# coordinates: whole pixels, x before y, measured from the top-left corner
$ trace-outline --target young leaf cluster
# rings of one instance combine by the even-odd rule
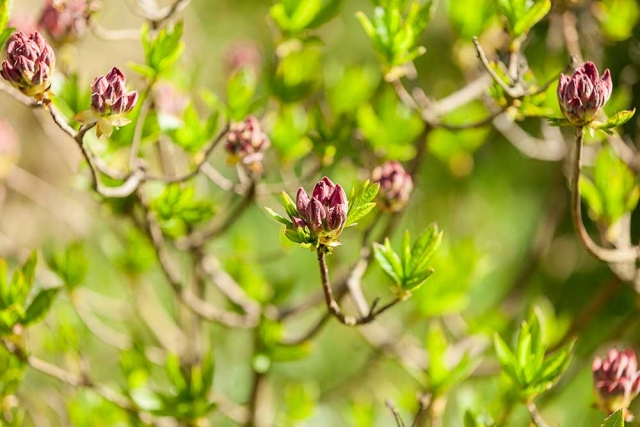
[[[29,299],[34,284],[37,259],[35,250],[22,267],[15,271],[9,280],[7,269],[7,264],[5,260],[0,260],[0,335],[7,335],[12,333],[14,326],[19,325],[28,326],[42,320],[51,307],[60,288],[42,289]]]
[[[171,68],[183,53],[185,46],[181,39],[183,34],[183,24],[181,20],[172,27],[164,27],[155,35],[151,33],[148,26],[144,27],[142,33],[142,42],[146,64],[131,64],[129,65],[132,70],[148,78],[153,81]]]
[[[497,0],[498,12],[505,17],[505,21],[506,29],[513,41],[527,35],[531,28],[544,18],[551,9],[551,0]]]
[[[54,250],[45,258],[50,269],[60,277],[67,289],[71,291],[83,282],[88,271],[89,267],[89,260],[85,253],[84,248],[81,242],[74,242],[63,248]]]
[[[431,17],[434,4],[433,0],[422,1],[412,1],[408,6],[406,1],[387,1],[384,6],[377,6],[371,19],[362,12],[358,12],[357,16],[366,33],[373,43],[374,47],[382,63],[386,74],[425,53],[426,49],[418,45],[420,37],[426,28]]]
[[[171,416],[181,421],[193,421],[206,416],[216,407],[216,403],[212,402],[209,395],[213,385],[215,362],[214,364],[213,351],[205,351],[202,358],[198,363],[188,364],[182,363],[178,355],[168,354],[165,364],[165,372],[169,382],[169,387],[164,387],[161,392],[151,389],[148,384],[149,364],[141,354],[133,358],[131,354],[123,356],[121,360],[121,366],[127,378],[129,387],[128,392],[135,403],[142,409],[159,416]]]
[[[594,166],[593,178],[591,179],[583,175],[580,179],[580,193],[587,203],[592,214],[599,220],[611,226],[625,214],[634,210],[640,197],[640,187],[631,169],[617,156],[612,148],[608,146],[598,152]]]
[[[394,281],[394,291],[399,295],[409,293],[422,286],[429,277],[433,274],[434,270],[429,266],[429,262],[441,243],[443,232],[438,230],[437,224],[433,223],[419,237],[411,247],[409,230],[404,233],[400,254],[396,253],[393,249],[388,238],[385,241],[384,245],[377,243],[373,243],[374,255],[376,260],[381,269]]]
[[[197,200],[195,196],[195,187],[191,186],[182,186],[177,184],[173,184],[166,187],[159,197],[153,201],[151,208],[157,213],[161,226],[166,233],[175,237],[182,235],[187,232],[189,228],[210,218],[213,214],[214,210],[211,202],[202,200]]]
[[[436,325],[429,328],[426,341],[426,349],[429,355],[429,363],[426,370],[428,381],[428,388],[434,397],[443,396],[447,393],[454,387],[466,379],[472,371],[474,367],[468,354],[464,354],[462,358],[453,366],[450,366],[450,358],[447,353],[448,345],[444,332],[440,326]]]
[[[314,29],[324,24],[333,18],[339,13],[343,0],[279,0],[270,8],[270,16],[285,36],[290,37],[296,37],[306,30]]]
[[[15,29],[8,26],[8,22],[10,17],[13,5],[13,0],[0,0],[0,51],[4,45]]]
[[[380,185],[377,183],[372,183],[367,179],[360,188],[352,190],[349,202],[350,202],[345,227],[356,225],[357,221],[367,215],[375,207],[376,203],[374,201],[379,191]]]
[[[497,332],[494,336],[494,347],[504,373],[511,379],[518,389],[520,397],[524,402],[531,402],[536,396],[549,389],[557,382],[570,363],[574,341],[571,342],[550,356],[545,355],[548,347],[542,320],[539,310],[534,310],[529,320],[523,320],[517,338],[516,348],[511,349]]]

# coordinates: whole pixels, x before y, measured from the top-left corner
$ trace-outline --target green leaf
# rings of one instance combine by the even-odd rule
[[[601,427],[624,427],[624,418],[623,409],[620,409],[615,412],[605,419]]]
[[[48,288],[39,292],[33,300],[27,309],[24,321],[22,322],[25,326],[33,324],[43,319],[50,309],[60,289],[61,288]]]
[[[553,126],[573,126],[569,120],[563,117],[545,117],[549,124]]]
[[[315,15],[314,20],[309,23],[307,27],[312,29],[317,28],[322,25],[326,23],[338,15],[343,4],[345,0],[329,0],[323,3],[322,9]]]
[[[157,71],[153,68],[147,65],[133,62],[128,62],[127,65],[129,69],[138,74],[151,80],[155,79],[157,75]]]
[[[507,345],[503,340],[498,333],[494,333],[494,347],[501,366],[504,371],[515,383],[519,383],[519,378],[517,362],[516,358]]]
[[[390,244],[387,238],[384,246],[376,242],[373,243],[374,257],[377,263],[382,269],[397,285],[402,286],[403,282],[402,265],[400,259],[396,253],[390,248]]]
[[[575,344],[575,340],[556,352],[545,360],[539,372],[536,382],[541,383],[549,383],[552,385],[557,381],[567,368],[570,362],[573,348]]]
[[[546,16],[552,7],[551,0],[537,0],[529,9],[524,16],[520,18],[514,27],[514,35],[519,36],[528,33],[530,29]]]
[[[377,204],[372,202],[375,198],[379,190],[379,183],[370,183],[370,181],[366,181],[359,189],[360,190],[352,192],[356,194],[351,199],[349,209],[347,215],[347,220],[345,226],[346,227],[353,225],[360,219],[367,215],[375,206]]]
[[[422,271],[426,269],[428,264],[440,245],[442,240],[443,232],[438,230],[437,224],[433,223],[426,228],[414,244],[411,253],[411,265],[410,270],[413,272]]]
[[[285,225],[292,225],[292,222],[288,219],[278,214],[271,209],[265,206],[265,210],[275,219],[279,222]]]
[[[0,0],[0,31],[4,31],[6,29],[9,19],[11,15],[13,4],[13,0]],[[0,48],[2,48],[4,41],[0,44]]]
[[[37,253],[34,249],[27,260],[22,267],[22,271],[26,282],[29,287],[33,285],[35,278],[36,269],[37,263]]]
[[[281,194],[281,201],[284,208],[289,217],[299,216],[296,205],[289,195],[284,191],[282,191]]]
[[[618,127],[626,123],[632,118],[635,113],[636,109],[631,110],[624,110],[617,113],[612,117],[605,122],[592,122],[591,128],[598,130],[606,130]]]
[[[604,213],[604,209],[602,200],[600,199],[600,195],[599,191],[596,187],[593,182],[583,175],[581,175],[579,183],[579,187],[581,196],[584,199],[593,215],[597,218],[602,217]]]
[[[254,104],[252,102],[256,89],[257,83],[255,73],[250,70],[245,68],[233,74],[229,79],[227,85],[227,97],[229,117],[233,120],[240,121],[244,119],[251,111]]]

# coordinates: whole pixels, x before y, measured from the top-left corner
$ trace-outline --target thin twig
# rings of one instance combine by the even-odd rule
[[[335,317],[343,324],[347,326],[356,326],[374,322],[375,318],[404,299],[400,297],[396,297],[390,302],[377,309],[373,307],[366,316],[358,317],[349,316],[344,314],[335,298],[330,282],[328,274],[328,268],[326,262],[326,248],[322,245],[317,248],[317,257],[320,270],[322,286],[325,298],[325,302],[330,313]]]
[[[582,220],[581,203],[579,181],[581,177],[582,167],[582,157],[584,130],[582,127],[576,127],[575,155],[571,186],[572,195],[571,200],[571,209],[573,222],[577,233],[585,248],[593,255],[603,261],[610,263],[622,263],[635,262],[640,255],[640,248],[637,246],[626,248],[618,248],[614,249],[604,248],[600,246],[592,240],[585,227]]]
[[[7,340],[3,340],[3,345],[7,350],[21,361],[25,363],[35,370],[46,375],[56,379],[75,388],[83,387],[94,391],[106,400],[126,411],[134,415],[144,422],[149,423],[154,423],[154,417],[150,414],[141,410],[131,401],[126,397],[103,385],[94,382],[85,375],[77,375],[36,357],[26,354],[23,349],[19,347]]]
[[[149,207],[146,197],[139,189],[137,193],[140,203],[145,211],[147,232],[154,246],[160,264],[163,272],[174,292],[185,305],[196,314],[209,321],[219,323],[228,327],[247,328],[252,328],[257,324],[258,320],[257,316],[251,315],[242,315],[217,308],[199,297],[187,287],[183,286],[182,281],[183,276],[174,263],[169,254],[165,246],[163,235],[154,213]]]
[[[177,242],[176,246],[181,249],[197,247],[205,244],[212,239],[224,233],[232,226],[253,203],[255,197],[256,183],[252,181],[242,200],[233,207],[228,213],[222,222],[211,222],[201,230],[195,231]]]
[[[217,146],[226,135],[228,128],[228,123],[221,131],[219,134],[199,156],[199,160],[193,170],[183,175],[171,178],[149,175],[145,178],[149,181],[162,181],[168,184],[181,183],[187,181],[196,176],[201,172],[203,167]]]
[[[286,346],[296,346],[308,341],[317,335],[321,331],[323,327],[330,318],[332,314],[325,312],[319,320],[306,332],[297,338],[284,339],[279,343]]]
[[[544,420],[541,415],[537,407],[533,401],[527,404],[527,408],[530,414],[532,420],[536,427],[550,427]]]
[[[386,407],[390,410],[394,418],[397,427],[405,427],[405,424],[397,409],[393,403],[390,399],[386,399],[385,402]]]
[[[491,76],[496,83],[504,90],[506,94],[512,98],[518,98],[521,94],[517,93],[514,88],[510,86],[499,76],[497,74],[489,62],[479,42],[477,36],[472,39],[476,49],[477,55],[485,69]]]

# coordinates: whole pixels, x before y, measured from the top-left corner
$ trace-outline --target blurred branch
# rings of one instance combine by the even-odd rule
[[[566,157],[567,152],[567,148],[561,133],[559,129],[544,125],[543,130],[545,134],[545,139],[538,139],[533,137],[526,132],[507,115],[498,115],[493,120],[494,127],[516,148],[526,156],[534,159],[546,161],[559,161]]]
[[[581,200],[579,184],[582,170],[582,158],[584,129],[581,127],[576,127],[575,136],[575,153],[571,186],[571,209],[574,226],[583,245],[591,254],[603,261],[610,263],[622,263],[635,262],[638,258],[640,254],[640,247],[636,246],[625,248],[620,248],[612,249],[601,247],[591,239],[583,223],[581,208]]]
[[[326,249],[324,245],[320,245],[317,250],[317,256],[320,269],[321,279],[326,304],[328,311],[343,324],[347,326],[356,326],[366,324],[373,321],[381,314],[401,301],[403,299],[397,296],[390,302],[377,309],[379,299],[374,300],[367,315],[359,317],[348,316],[344,314],[334,296],[329,279],[326,261]]]
[[[400,415],[397,409],[393,403],[390,399],[385,399],[385,404],[392,414],[397,427],[405,427],[405,424]]]
[[[327,321],[331,318],[331,313],[325,312],[319,320],[306,332],[300,336],[296,338],[283,339],[280,344],[287,346],[296,346],[302,344],[311,339],[320,332]]]
[[[107,29],[100,25],[95,19],[91,19],[89,23],[91,29],[94,35],[98,38],[105,41],[136,41],[140,39],[141,33],[140,29],[116,29],[118,30]]]
[[[527,404],[527,408],[531,417],[532,421],[535,425],[537,427],[550,427],[544,420],[541,415],[537,407],[533,401]]]
[[[101,384],[96,383],[85,375],[77,375],[57,366],[33,356],[26,354],[22,348],[3,338],[2,343],[7,350],[21,361],[37,371],[58,380],[75,388],[83,387],[94,391],[106,400],[135,416],[141,421],[153,425],[158,425],[156,419],[150,414],[141,410],[130,400],[126,397]]]
[[[183,286],[182,281],[183,275],[177,268],[170,256],[166,248],[162,231],[156,219],[155,214],[149,207],[146,197],[140,189],[137,192],[138,198],[145,212],[147,233],[151,240],[163,272],[174,292],[185,305],[196,314],[209,321],[219,323],[229,327],[246,328],[254,327],[258,321],[258,317],[247,314],[243,316],[232,312],[225,311],[214,306],[199,297],[191,290],[187,287]]]
[[[247,294],[244,290],[221,266],[219,261],[212,255],[208,255],[201,261],[201,266],[205,272],[209,275],[212,281],[223,293],[230,301],[239,306],[248,314],[255,316],[259,316],[261,310],[261,306]]]
[[[210,240],[226,232],[242,215],[252,204],[255,198],[256,182],[252,180],[241,201],[236,204],[235,207],[231,208],[222,221],[212,221],[202,229],[195,231],[176,242],[176,246],[181,249],[198,247],[204,245]]]
[[[144,100],[136,120],[133,138],[130,150],[129,163],[129,169],[132,171],[137,169],[140,161],[139,157],[140,147],[144,129],[144,125],[151,108],[153,100],[152,99],[151,94],[155,81],[151,81],[144,92]]]
[[[181,176],[171,178],[149,175],[148,174],[146,180],[151,181],[155,180],[164,182],[167,184],[182,183],[198,175],[201,171],[216,147],[226,135],[229,126],[227,122],[224,128],[220,131],[219,135],[215,138],[203,152],[198,155],[200,159],[193,170]]]

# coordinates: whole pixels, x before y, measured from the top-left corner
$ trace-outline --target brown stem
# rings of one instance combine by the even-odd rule
[[[572,193],[571,202],[572,219],[577,233],[585,248],[593,255],[603,261],[610,263],[618,263],[635,262],[640,253],[638,246],[627,248],[608,249],[600,246],[592,240],[585,227],[582,218],[579,182],[581,176],[582,166],[582,157],[584,130],[582,127],[576,127],[575,139],[576,137],[574,163],[571,186]]]
[[[527,408],[530,414],[532,421],[535,425],[537,427],[550,427],[544,420],[541,415],[537,407],[533,401],[527,404]]]
[[[317,257],[320,270],[321,280],[327,308],[331,314],[339,320],[343,324],[349,326],[356,326],[366,324],[373,321],[381,314],[401,301],[402,297],[396,297],[390,302],[377,309],[375,301],[370,309],[369,314],[358,318],[344,314],[335,298],[330,282],[328,274],[328,269],[326,261],[326,248],[321,244],[317,250]]]

